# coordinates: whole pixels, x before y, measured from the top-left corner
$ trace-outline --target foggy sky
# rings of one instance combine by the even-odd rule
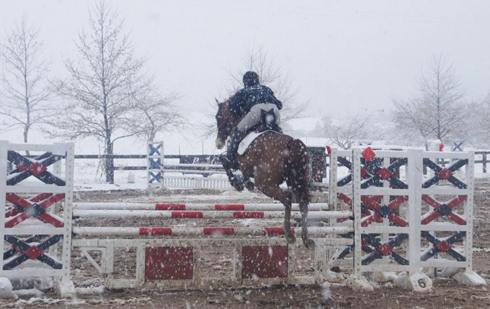
[[[158,83],[163,92],[176,92],[182,96],[178,103],[182,111],[205,111],[215,99],[226,99],[230,81],[229,71],[244,70],[242,57],[250,47],[263,47],[290,77],[294,87],[299,88],[298,98],[311,101],[310,115],[344,115],[355,110],[364,109],[389,111],[393,98],[404,98],[415,91],[415,77],[432,56],[442,53],[450,59],[467,90],[468,98],[478,99],[487,95],[490,90],[490,41],[487,34],[490,29],[490,1],[344,1],[238,0],[115,0],[109,1],[127,21],[125,30],[129,32],[137,54],[148,58],[147,69],[156,74]],[[2,35],[25,13],[30,23],[41,28],[40,36],[45,42],[45,55],[52,61],[56,77],[67,76],[62,64],[63,58],[76,56],[73,42],[81,29],[88,29],[88,7],[94,1],[42,0],[1,0],[0,5],[0,30]]]

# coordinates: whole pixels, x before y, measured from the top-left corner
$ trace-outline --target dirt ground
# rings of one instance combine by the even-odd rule
[[[325,284],[321,286],[271,286],[260,288],[226,289],[219,290],[193,291],[153,292],[131,290],[89,295],[79,295],[77,299],[70,300],[57,298],[56,294],[47,292],[40,298],[24,297],[19,300],[2,300],[0,304],[1,308],[25,307],[48,308],[48,307],[117,308],[124,306],[131,308],[288,308],[490,308],[490,294],[485,287],[467,287],[457,284],[454,280],[436,278],[432,292],[423,294],[410,292],[395,287],[390,283],[378,286],[374,292],[354,292],[350,287],[334,284]],[[481,179],[476,181],[475,196],[475,207],[473,269],[490,283],[490,180]],[[75,200],[87,202],[119,200],[132,201],[164,201],[176,196],[188,196],[192,202],[216,202],[215,197],[223,193],[217,192],[192,190],[172,191],[163,190],[151,195],[142,195],[140,191],[76,193]],[[77,286],[101,284],[101,280],[97,278],[97,272],[78,252],[74,252],[73,257],[77,272],[73,274]],[[228,272],[231,265],[231,259],[227,250],[215,251],[211,248],[208,253],[203,255],[203,264],[208,264],[207,272],[218,274]],[[80,225],[118,226],[120,221],[107,219],[103,222],[92,222],[86,219],[79,219],[74,223]],[[311,257],[306,252],[302,257],[302,270],[308,272],[311,267]],[[268,202],[268,198],[253,196],[253,202]],[[131,272],[135,265],[124,265],[122,273]],[[146,220],[144,226],[161,225],[162,222],[153,222]],[[251,198],[233,199],[237,202],[250,202]],[[318,194],[316,203],[325,198]],[[137,220],[133,220],[134,226],[142,225]],[[125,252],[126,258],[135,252]],[[216,260],[221,263],[219,267],[215,266]]]

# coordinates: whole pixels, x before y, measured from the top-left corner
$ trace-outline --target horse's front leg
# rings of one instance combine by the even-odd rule
[[[244,187],[244,183],[237,178],[230,169],[225,169],[226,174],[228,177],[230,184],[238,191],[243,191]]]
[[[255,187],[254,183],[250,180],[250,177],[249,177],[244,174],[244,177],[243,182],[245,186],[249,191],[253,191]]]
[[[231,169],[232,166],[226,161],[226,157],[222,154],[219,158],[225,170],[225,172],[228,178],[231,185],[238,191],[243,191],[244,187],[244,186],[243,182],[238,179],[233,173]]]
[[[243,183],[245,187],[246,188],[250,191],[253,191],[255,187],[254,182],[251,181],[251,178],[254,176],[253,173],[251,173],[250,169],[241,169],[243,177]]]

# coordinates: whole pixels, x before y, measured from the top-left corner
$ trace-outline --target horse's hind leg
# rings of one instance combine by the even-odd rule
[[[288,186],[292,191],[294,195],[298,201],[301,214],[302,238],[304,244],[307,248],[311,249],[315,249],[315,244],[313,240],[309,238],[308,231],[308,206],[310,201],[308,185],[306,184],[306,180],[299,173],[294,174],[287,181]]]
[[[294,234],[291,229],[290,216],[291,218],[291,207],[292,209],[291,200],[291,194],[288,192],[284,192],[289,195],[287,199],[288,199],[289,202],[283,203],[285,207],[285,208],[284,231],[286,236],[287,241],[290,243],[294,243],[296,239],[295,238]]]
[[[310,249],[314,249],[315,248],[315,244],[313,240],[309,238],[307,225],[308,207],[308,203],[303,202],[305,201],[300,201],[299,205],[301,214],[302,216],[302,221],[301,226],[302,224],[302,239],[305,246]]]
[[[285,207],[284,231],[286,236],[286,238],[289,243],[295,243],[295,238],[294,234],[291,229],[290,217],[291,217],[292,196],[291,192],[282,190],[278,185],[261,185],[256,179],[256,184],[259,190],[266,195],[272,198],[280,201]]]

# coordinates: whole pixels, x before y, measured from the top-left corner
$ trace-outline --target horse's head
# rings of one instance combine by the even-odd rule
[[[216,116],[217,125],[217,129],[218,133],[217,132],[216,146],[218,149],[222,149],[224,147],[226,140],[230,134],[233,128],[232,123],[233,125],[233,118],[229,112],[228,108],[229,100],[222,103],[220,103],[216,100],[218,106],[218,110]]]

